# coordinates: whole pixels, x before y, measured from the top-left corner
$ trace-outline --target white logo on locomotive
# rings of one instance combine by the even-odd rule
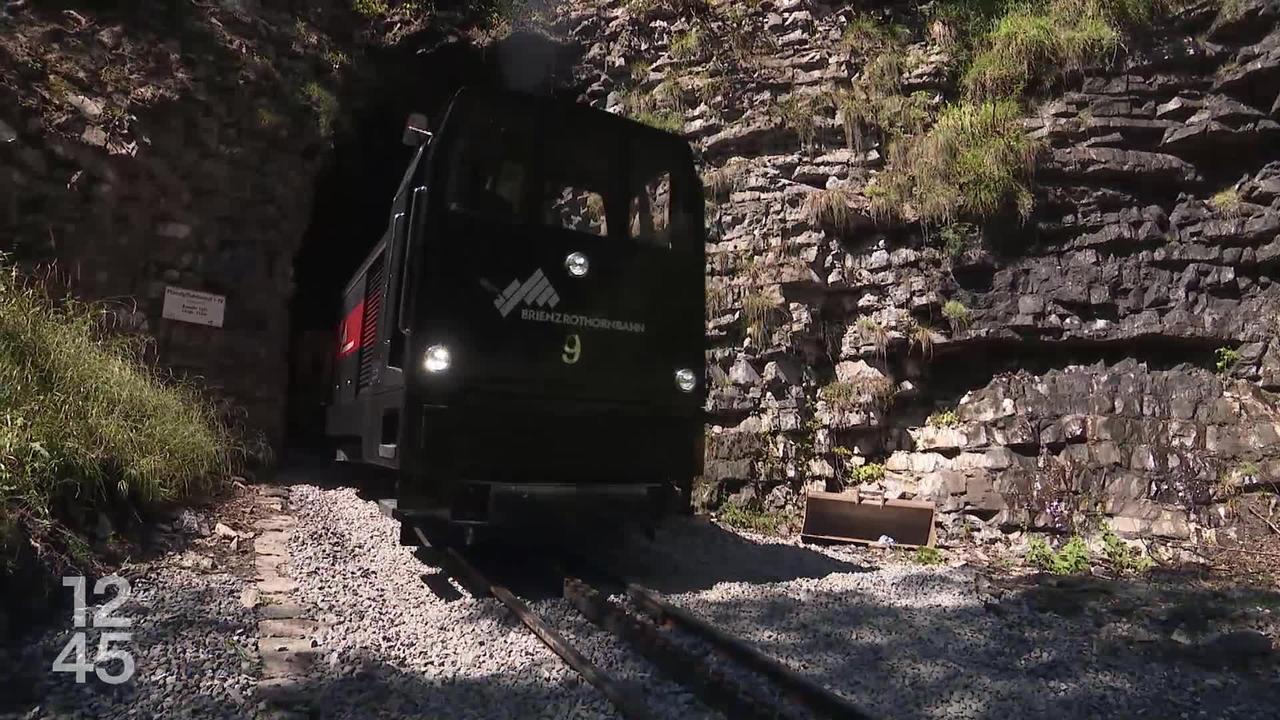
[[[565,313],[553,312],[543,309],[535,309],[531,306],[554,308],[560,303],[560,298],[541,269],[539,268],[526,281],[513,280],[505,290],[497,293],[493,304],[503,318],[507,317],[516,306],[522,303],[528,307],[521,310],[520,316],[523,320],[597,329],[604,329],[636,333],[645,333],[645,325],[641,322],[627,321]],[[492,291],[497,290],[488,281],[481,279],[481,285]]]
[[[559,303],[559,296],[551,285],[541,269],[539,267],[529,279],[522,283],[518,280],[513,280],[507,288],[498,295],[493,303],[503,317],[507,316],[515,306],[522,301],[527,305],[547,306],[553,308]]]

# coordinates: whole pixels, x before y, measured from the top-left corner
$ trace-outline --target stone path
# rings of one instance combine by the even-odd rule
[[[245,590],[245,604],[255,608],[258,619],[258,647],[262,665],[256,695],[260,703],[259,717],[271,720],[306,716],[305,675],[320,653],[317,638],[323,625],[306,616],[306,610],[294,602],[291,595],[297,588],[297,582],[287,576],[282,568],[289,561],[288,542],[296,528],[296,519],[287,512],[288,491],[283,488],[267,488],[258,502],[261,509],[270,514],[254,523],[259,534],[254,542],[255,585]]]

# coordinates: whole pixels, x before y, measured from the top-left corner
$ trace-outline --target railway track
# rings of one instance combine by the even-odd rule
[[[705,705],[735,720],[773,720],[797,718],[828,718],[844,720],[863,720],[870,717],[846,698],[799,673],[744,640],[665,600],[656,592],[591,569],[578,574],[605,578],[602,584],[625,589],[631,608],[619,603],[587,581],[563,570],[548,570],[554,573],[568,604],[600,631],[607,632],[673,681],[687,689]],[[444,570],[475,597],[492,597],[500,601],[535,635],[587,681],[596,687],[627,720],[660,719],[634,690],[597,665],[518,596],[462,554],[448,549],[439,558]]]

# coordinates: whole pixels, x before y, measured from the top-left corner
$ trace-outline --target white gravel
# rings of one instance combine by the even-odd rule
[[[428,589],[420,577],[431,570],[415,558],[411,549],[398,545],[398,525],[348,489],[322,490],[308,486],[293,487],[289,505],[299,521],[289,547],[288,575],[300,584],[293,597],[304,607],[315,608],[314,618],[329,626],[319,637],[324,661],[314,668],[308,682],[314,707],[323,708],[325,718],[409,717],[490,718],[582,718],[615,717],[607,700],[536,639],[497,600],[442,600]]]
[[[229,574],[177,567],[177,556],[142,567],[132,581],[133,596],[114,615],[128,619],[132,626],[107,630],[132,632],[130,642],[116,646],[128,650],[135,659],[135,672],[131,680],[117,685],[104,684],[91,673],[83,684],[76,684],[74,674],[50,672],[52,664],[75,631],[68,619],[64,626],[28,641],[19,651],[6,655],[0,652],[0,689],[7,683],[13,692],[37,699],[4,718],[75,720],[82,718],[252,718],[252,694],[256,681],[256,621],[251,611],[242,607],[238,599],[246,581]],[[88,660],[94,659],[102,629],[87,629]],[[119,673],[120,665],[110,665],[107,669]]]

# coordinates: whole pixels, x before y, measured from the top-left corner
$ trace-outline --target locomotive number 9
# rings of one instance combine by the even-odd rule
[[[562,361],[567,364],[576,364],[580,358],[582,349],[580,338],[577,334],[570,334],[565,341],[562,357]]]

